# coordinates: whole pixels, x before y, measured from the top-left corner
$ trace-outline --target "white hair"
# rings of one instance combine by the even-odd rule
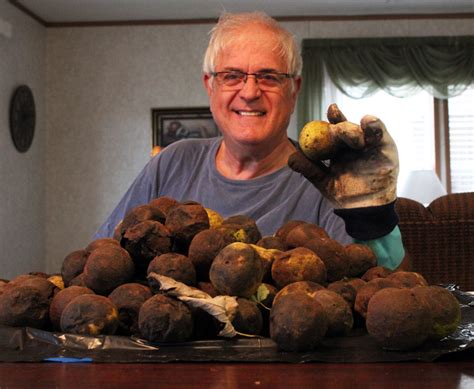
[[[203,67],[203,71],[208,74],[214,72],[216,60],[220,52],[239,37],[238,33],[250,25],[261,25],[274,31],[279,37],[279,42],[277,47],[275,48],[279,53],[287,62],[287,72],[294,76],[300,76],[302,68],[302,59],[297,44],[293,35],[288,30],[284,28],[274,19],[263,12],[256,11],[245,13],[223,13],[220,17],[217,23],[210,32],[210,40],[204,58]]]

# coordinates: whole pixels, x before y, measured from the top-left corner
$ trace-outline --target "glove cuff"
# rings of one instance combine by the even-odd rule
[[[371,240],[379,238],[388,234],[397,226],[399,219],[395,209],[395,201],[384,205],[367,207],[342,209],[335,209],[334,213],[343,219],[345,223],[347,233],[352,237],[359,240]]]

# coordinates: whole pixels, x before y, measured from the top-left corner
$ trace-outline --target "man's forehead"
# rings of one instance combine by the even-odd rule
[[[246,33],[241,36],[233,38],[224,46],[217,57],[216,65],[230,68],[234,67],[237,69],[245,68],[248,66],[258,66],[261,70],[266,69],[277,69],[282,70],[281,67],[285,63],[279,43],[278,39],[268,35],[260,34],[254,35]]]

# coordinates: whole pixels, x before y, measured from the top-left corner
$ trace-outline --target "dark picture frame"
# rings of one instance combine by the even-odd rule
[[[153,147],[158,146],[162,148],[180,139],[193,138],[208,138],[221,135],[221,134],[213,118],[209,107],[198,107],[196,108],[152,108],[153,145]]]

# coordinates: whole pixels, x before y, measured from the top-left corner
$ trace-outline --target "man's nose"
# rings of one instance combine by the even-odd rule
[[[242,88],[239,93],[240,97],[246,100],[253,100],[258,99],[261,95],[262,93],[258,85],[257,79],[256,79],[254,75],[248,75],[246,80]]]

